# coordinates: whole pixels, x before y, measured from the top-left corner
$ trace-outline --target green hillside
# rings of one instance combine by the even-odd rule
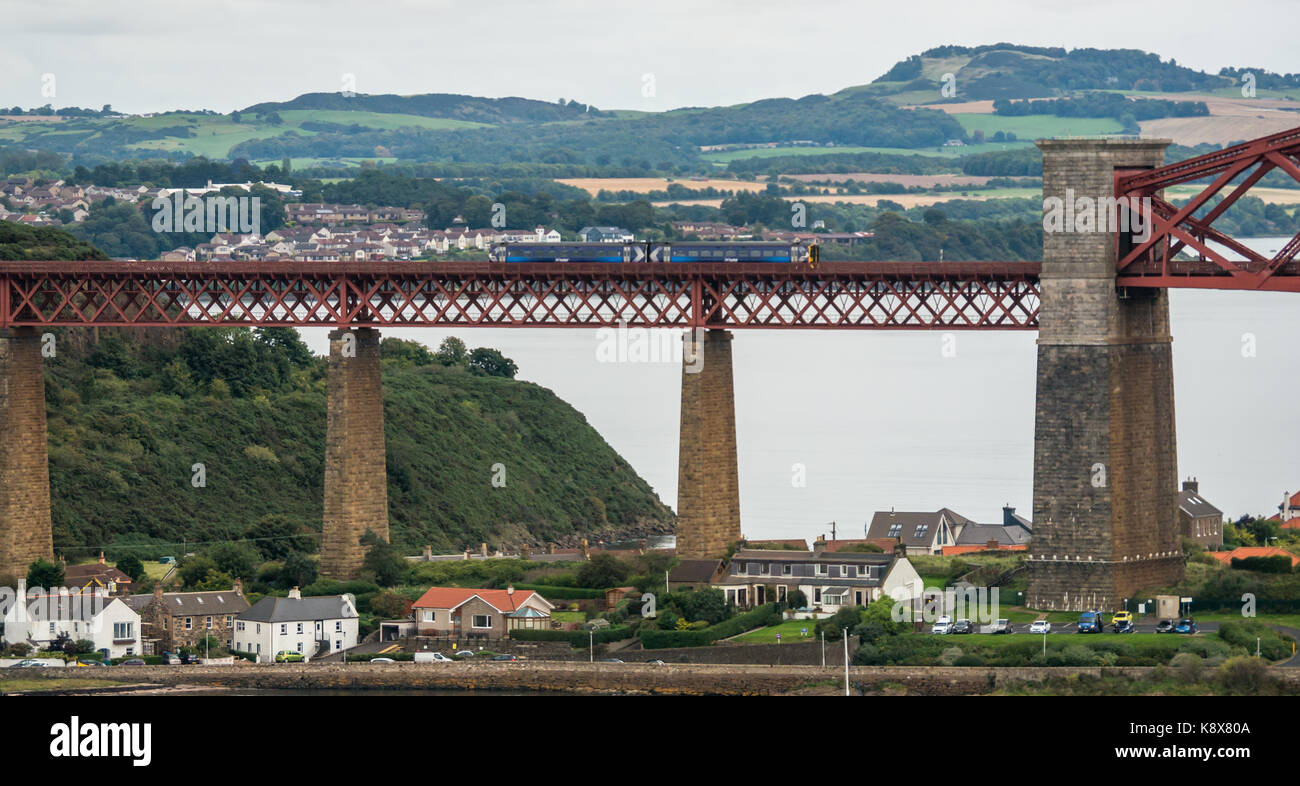
[[[301,532],[319,531],[322,514],[326,386],[324,360],[310,355],[292,330],[195,328],[176,331],[103,331],[95,342],[83,331],[63,331],[57,356],[46,363],[50,465],[56,551],[72,557],[106,547],[155,544],[147,553],[174,553],[181,539],[193,543],[256,536],[258,521],[271,513],[286,516]],[[388,339],[384,345],[385,414],[392,540],[412,554],[427,544],[444,551],[476,546],[574,540],[580,536],[612,537],[670,530],[672,515],[637,474],[574,409],[541,386],[491,374],[496,368],[462,358],[443,362],[418,345]],[[505,487],[493,486],[495,464],[504,466]],[[195,464],[202,464],[205,484],[195,487]]]

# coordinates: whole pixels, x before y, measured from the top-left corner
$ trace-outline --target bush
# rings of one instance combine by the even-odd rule
[[[952,666],[960,658],[966,654],[961,647],[950,647],[943,650],[938,659],[939,664],[945,666]]]
[[[1292,574],[1292,558],[1283,554],[1278,556],[1235,558],[1231,558],[1231,568],[1264,573],[1283,574]]]
[[[1256,652],[1257,640],[1261,656],[1268,660],[1278,660],[1291,655],[1292,646],[1289,640],[1285,639],[1270,627],[1257,621],[1239,621],[1231,620],[1222,623],[1219,628],[1219,637],[1230,645],[1244,648],[1251,656]]]
[[[629,626],[612,626],[591,632],[587,631],[533,630],[513,630],[508,633],[511,639],[523,641],[566,641],[574,648],[585,648],[592,644],[600,645],[622,640],[631,637],[632,631]]]
[[[775,603],[769,603],[744,613],[736,615],[720,623],[701,630],[642,630],[639,635],[644,649],[704,646],[710,644],[719,639],[729,638],[754,628],[777,624],[782,621],[781,614],[776,611]]]
[[[1219,667],[1219,681],[1224,690],[1233,695],[1258,695],[1265,684],[1270,679],[1267,673],[1267,665],[1256,657],[1236,657],[1230,659]]]
[[[957,666],[980,666],[984,665],[983,660],[977,655],[968,653],[961,656],[954,660],[952,665]]]

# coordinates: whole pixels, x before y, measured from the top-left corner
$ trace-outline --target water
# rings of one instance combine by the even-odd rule
[[[958,332],[955,357],[944,357],[941,332],[738,330],[733,344],[743,531],[748,538],[811,538],[829,531],[834,520],[840,537],[860,537],[874,510],[935,510],[944,505],[979,521],[1000,522],[1002,505],[1010,504],[1028,517],[1031,505],[1036,349],[1034,332]],[[1300,428],[1296,369],[1300,369],[1300,294],[1173,290],[1171,297],[1179,476],[1197,475],[1203,495],[1229,516],[1273,513],[1285,490],[1300,491],[1300,455],[1294,447]],[[440,329],[385,329],[384,334],[436,346],[446,335],[459,335],[471,346],[496,346],[519,364],[519,378],[543,384],[576,408],[670,505],[675,506],[681,370],[675,363],[600,363],[596,330]],[[324,328],[302,331],[314,352],[328,351]],[[1285,239],[1244,240],[1264,252],[1277,249]],[[796,463],[806,466],[806,487],[791,485]],[[1257,355],[1243,358],[1243,334],[1253,334]]]

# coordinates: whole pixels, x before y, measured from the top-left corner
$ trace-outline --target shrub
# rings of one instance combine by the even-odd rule
[[[984,665],[983,660],[978,656],[972,653],[967,653],[955,659],[952,665],[957,666],[980,666]]]
[[[1236,657],[1230,659],[1219,667],[1219,681],[1224,690],[1233,695],[1258,695],[1269,678],[1266,664],[1258,658],[1250,657]]]

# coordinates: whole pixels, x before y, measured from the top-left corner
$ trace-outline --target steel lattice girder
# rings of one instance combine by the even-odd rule
[[[595,327],[599,326],[866,329],[1037,329],[1039,263],[890,263],[836,262],[801,266],[735,263],[618,265],[542,263],[509,265],[481,262],[445,263],[316,263],[0,262],[0,326],[181,326],[185,325]]]
[[[1278,168],[1300,182],[1300,127],[1212,153],[1151,170],[1116,172],[1116,197],[1127,198],[1129,211],[1136,205],[1152,229],[1148,239],[1126,245],[1127,238],[1117,234],[1119,286],[1214,288],[1300,292],[1299,233],[1268,258],[1214,228],[1212,224],[1269,172]],[[1163,188],[1209,177],[1215,178],[1182,207],[1175,207],[1158,195]],[[1210,206],[1212,199],[1231,185],[1231,192],[1198,219],[1196,213]],[[1211,242],[1241,256],[1242,260],[1231,260]],[[1196,259],[1176,258],[1185,249],[1196,255]],[[1150,198],[1150,210],[1137,201]]]

